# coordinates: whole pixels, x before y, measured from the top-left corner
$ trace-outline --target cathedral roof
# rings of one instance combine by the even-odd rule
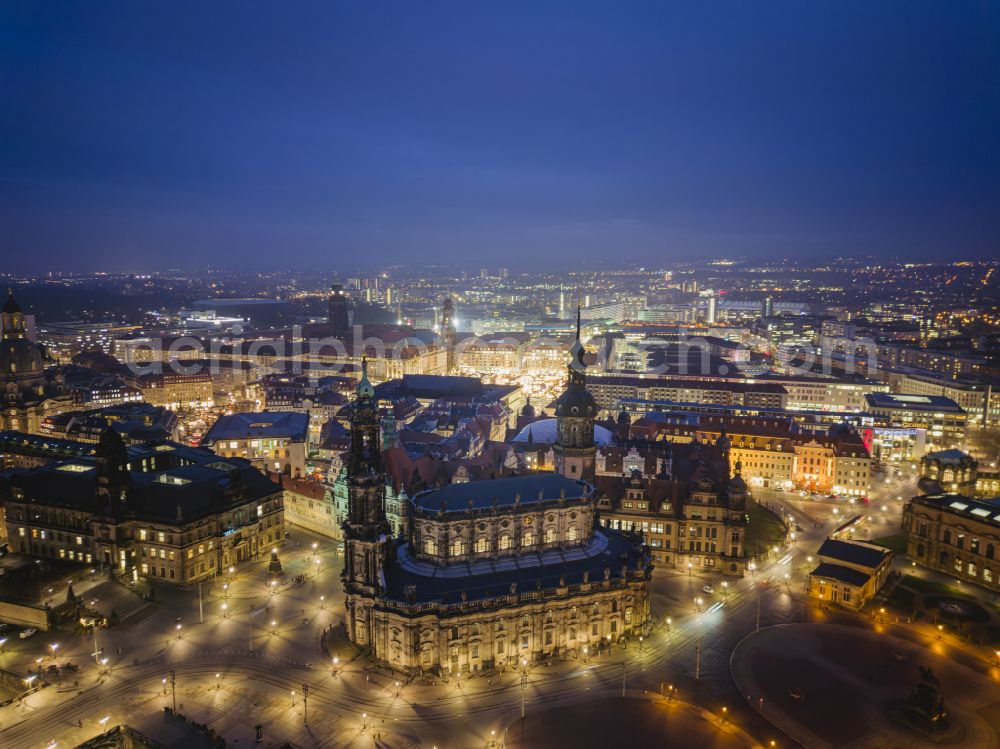
[[[445,568],[431,567],[426,574],[419,566],[408,563],[408,543],[400,547],[398,557],[385,566],[385,597],[392,600],[422,603],[460,604],[464,601],[479,601],[519,593],[528,593],[581,584],[586,579],[591,582],[603,581],[606,574],[611,582],[620,583],[624,574],[631,577],[648,573],[648,560],[638,537],[625,532],[602,528],[596,530],[591,545],[573,552],[553,550],[547,552],[522,554],[505,560],[453,564]],[[441,575],[444,568],[455,574]]]
[[[419,493],[411,500],[416,507],[435,512],[443,508],[450,512],[462,512],[468,509],[470,501],[474,509],[490,508],[494,501],[500,506],[511,506],[519,502],[523,504],[562,499],[575,500],[586,498],[592,492],[591,487],[585,482],[569,479],[561,475],[554,473],[512,477],[448,485],[440,488]]]

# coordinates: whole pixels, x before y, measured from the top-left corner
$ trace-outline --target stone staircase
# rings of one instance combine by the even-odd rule
[[[78,595],[88,608],[98,611],[103,617],[110,617],[112,611],[116,612],[120,624],[142,617],[154,609],[155,605],[138,594],[114,580],[103,580]]]

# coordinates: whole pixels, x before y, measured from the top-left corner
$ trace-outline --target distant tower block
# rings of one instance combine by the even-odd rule
[[[455,353],[456,333],[454,318],[454,311],[453,302],[449,296],[444,301],[441,312],[441,335],[447,351],[447,373],[450,374],[454,372],[456,367]]]
[[[335,282],[331,287],[328,302],[328,322],[334,335],[342,338],[347,336],[350,331],[349,310],[349,297],[341,284]]]

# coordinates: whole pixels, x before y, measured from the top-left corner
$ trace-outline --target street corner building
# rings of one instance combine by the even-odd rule
[[[14,468],[5,472],[3,486],[4,522],[10,550],[19,553],[98,566],[123,578],[180,585],[209,579],[225,569],[263,556],[284,539],[282,488],[243,459],[221,457],[208,450],[167,441],[127,447],[119,434],[109,426],[95,445],[7,432],[0,441],[3,464]]]
[[[572,375],[558,431],[561,471],[454,484],[421,492],[409,498],[403,535],[392,539],[384,508],[385,475],[380,448],[377,404],[366,374],[362,377],[352,415],[351,446],[347,469],[349,499],[345,533],[346,635],[376,660],[405,673],[439,669],[449,673],[474,672],[540,660],[571,652],[586,653],[644,632],[649,619],[649,585],[653,566],[643,535],[598,524],[593,484],[595,409],[588,411],[580,373]]]

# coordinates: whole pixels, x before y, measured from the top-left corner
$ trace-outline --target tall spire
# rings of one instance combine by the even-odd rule
[[[368,365],[366,356],[363,356],[361,364],[362,370],[362,374],[356,389],[356,393],[359,400],[364,399],[370,399],[374,397],[374,387],[372,386],[368,377]]]
[[[569,371],[569,384],[583,384],[583,373],[586,367],[585,358],[586,351],[581,338],[581,308],[578,303],[577,310],[577,315],[575,339],[571,349],[572,356],[568,367]]]

